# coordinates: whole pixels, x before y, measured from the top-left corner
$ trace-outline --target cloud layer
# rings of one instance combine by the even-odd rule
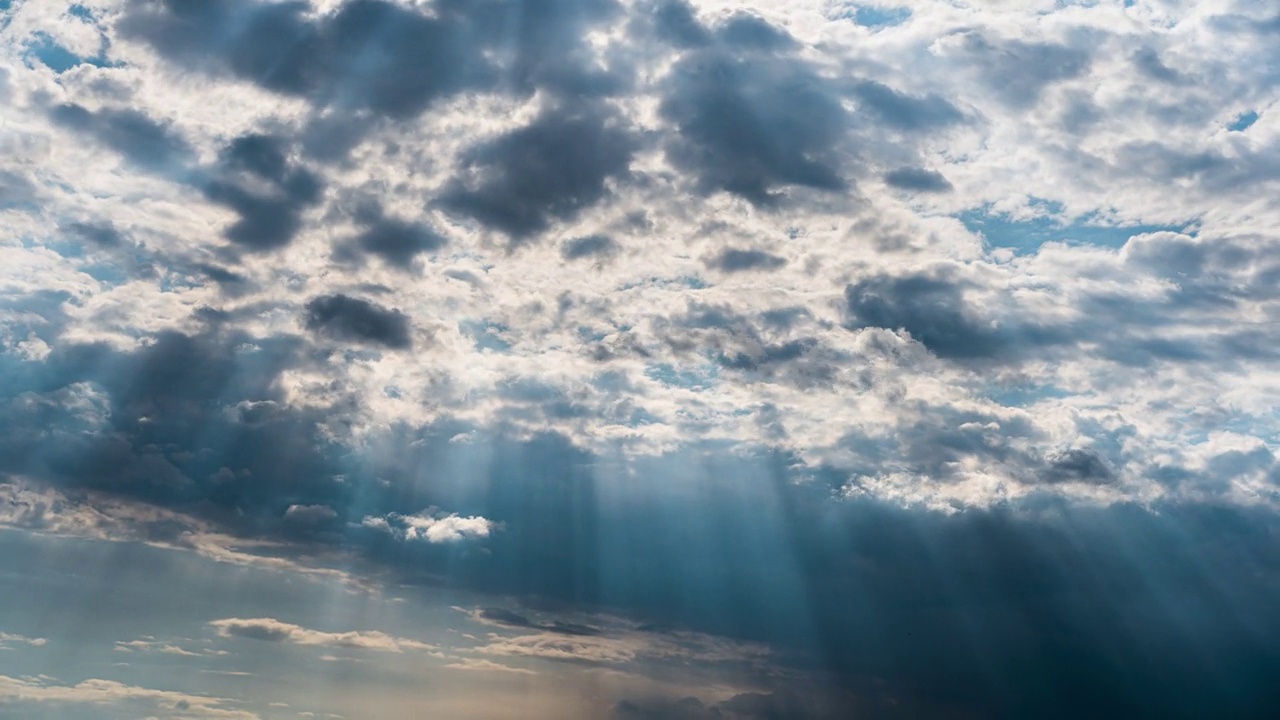
[[[1245,686],[1240,708],[1269,701],[1254,680],[1275,661],[1260,648],[1277,628],[1261,612],[1278,561],[1267,543],[1280,499],[1279,403],[1280,89],[1275,11],[1247,0],[988,3],[685,2],[681,0],[195,0],[14,0],[0,14],[0,490],[0,523],[29,531],[153,543],[247,564],[448,585],[558,606],[578,604],[783,646],[852,687],[868,672],[988,711],[1041,714],[1057,700],[1127,703],[1148,687],[1179,687],[1216,659]],[[487,620],[531,633],[490,642],[493,657],[589,650],[637,657],[629,645],[516,614]],[[326,633],[264,618],[216,621],[222,634],[304,644],[395,650],[412,641],[375,633]],[[718,698],[638,698],[618,714],[769,715],[797,699],[773,690]],[[1186,707],[1228,702],[1217,678]],[[1120,667],[1139,668],[1120,690],[1108,684]],[[1164,634],[1150,617],[1182,623]],[[929,667],[962,668],[940,680]],[[1186,595],[1185,616],[1166,599]]]

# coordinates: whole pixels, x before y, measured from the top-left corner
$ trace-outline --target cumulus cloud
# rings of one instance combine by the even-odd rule
[[[361,523],[366,527],[388,533],[404,541],[425,541],[432,544],[453,543],[471,539],[486,538],[500,526],[487,519],[479,516],[462,517],[455,513],[445,513],[434,508],[429,508],[420,513],[410,514],[390,513],[384,517],[366,516]]]

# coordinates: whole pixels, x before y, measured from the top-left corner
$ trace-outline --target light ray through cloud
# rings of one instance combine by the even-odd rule
[[[1280,549],[1280,353],[1280,80],[1280,13],[1252,0],[1059,2],[732,0],[0,0],[0,583],[0,716],[18,718],[733,718],[1272,717],[1280,714]]]

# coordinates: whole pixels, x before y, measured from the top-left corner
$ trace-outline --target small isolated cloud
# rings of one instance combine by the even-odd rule
[[[329,632],[312,629],[270,618],[243,619],[237,618],[227,618],[208,623],[222,638],[239,637],[278,643],[360,649],[399,653],[408,650],[435,650],[436,646],[416,640],[393,636],[377,630],[361,631]]]
[[[446,514],[433,507],[419,513],[406,515],[398,513],[391,513],[384,517],[366,516],[361,525],[387,533],[406,541],[424,540],[432,544],[451,543],[469,539],[487,538],[499,525],[481,516],[464,517],[454,513]]]

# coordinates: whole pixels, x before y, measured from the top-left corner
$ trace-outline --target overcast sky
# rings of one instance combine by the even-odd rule
[[[1280,715],[1280,95],[1280,7],[1270,0],[707,0],[0,0],[0,716],[18,718],[732,718],[1275,717]]]

